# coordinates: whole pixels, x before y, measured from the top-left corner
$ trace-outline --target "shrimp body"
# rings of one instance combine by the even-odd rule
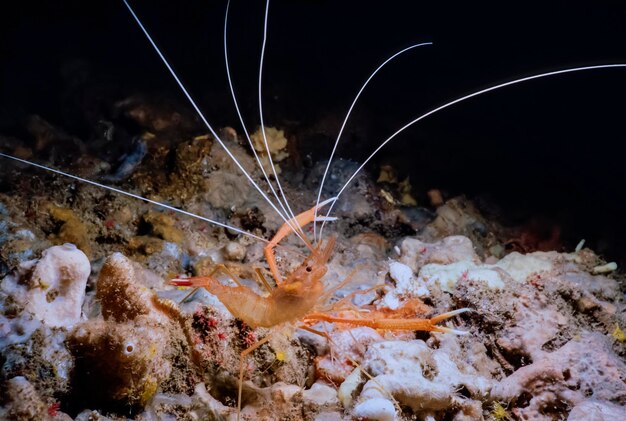
[[[234,287],[223,285],[214,276],[200,277],[184,279],[174,279],[169,282],[174,285],[202,287],[218,298],[233,316],[240,319],[252,327],[272,327],[287,322],[291,322],[299,320],[312,311],[319,302],[325,291],[322,279],[327,271],[326,264],[332,252],[335,242],[335,238],[331,238],[326,243],[323,250],[321,244],[304,260],[302,264],[289,275],[286,280],[271,290],[269,295],[264,297],[241,285]]]

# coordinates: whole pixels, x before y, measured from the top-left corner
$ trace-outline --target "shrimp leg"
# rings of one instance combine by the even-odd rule
[[[264,344],[268,342],[271,338],[271,333],[264,337],[264,338],[253,344],[251,346],[240,353],[240,366],[238,388],[238,393],[237,416],[237,420],[240,420],[241,407],[242,395],[243,384],[244,372],[244,364],[246,356]]]

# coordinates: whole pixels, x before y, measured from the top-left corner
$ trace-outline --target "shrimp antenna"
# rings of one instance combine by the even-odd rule
[[[231,1],[228,0],[225,13],[223,38],[224,42],[224,56],[228,82],[235,108],[246,138],[248,142],[259,167],[274,197],[280,206],[285,215],[289,213],[281,201],[268,176],[254,146],[241,113],[235,92],[230,71],[230,66],[228,57],[227,34],[229,9]],[[299,228],[291,222],[291,218],[287,222],[294,232]],[[263,136],[265,137],[264,129],[263,131]],[[291,216],[293,219],[293,212]]]
[[[323,187],[336,151],[338,144],[348,120],[355,105],[361,94],[370,81],[387,63],[404,53],[415,48],[427,45],[432,45],[432,42],[425,42],[412,45],[397,52],[388,58],[373,71],[361,87],[351,104],[342,124],[336,139],[322,178],[317,196],[316,207],[316,212],[315,216],[317,217],[317,208],[319,205],[321,198]],[[317,223],[314,222],[314,239],[316,242],[318,238],[317,233]],[[326,222],[321,220],[320,220],[322,222]]]
[[[267,243],[268,240],[246,231],[227,224],[222,223],[175,207],[164,203],[149,199],[145,197],[120,189],[71,174],[57,169],[32,162],[10,155],[4,153],[0,153],[0,157],[9,159],[57,174],[88,184],[126,196],[153,204],[163,208],[213,224],[236,232],[256,239]]]
[[[416,123],[436,113],[454,105],[477,96],[502,88],[524,82],[546,77],[582,71],[617,68],[626,68],[626,63],[617,63],[613,64],[605,64],[570,68],[547,72],[516,79],[492,86],[469,94],[450,101],[423,114],[406,124],[395,132],[377,147],[349,178],[344,185],[336,195],[337,199],[341,195],[356,176],[364,167],[382,148],[399,134]],[[329,206],[326,216],[329,216],[334,206],[338,202],[334,201]],[[320,236],[324,227],[325,221],[324,221],[320,230]]]
[[[286,223],[288,219],[275,205],[262,190],[224,143],[210,124],[184,85],[155,42],[130,5],[127,0],[123,0],[124,3],[152,46],[167,68],[192,106],[212,135],[223,148],[227,154],[236,165],[242,173],[261,195],[264,199]]]
[[[267,155],[270,165],[273,174],[278,188],[292,220],[295,219],[295,215],[291,209],[283,190],[271,156],[271,153],[266,135],[263,115],[262,96],[262,82],[264,58],[266,46],[269,10],[269,0],[267,0],[265,11],[263,37],[259,69],[258,90],[258,97],[261,131]],[[297,229],[296,234],[300,237],[305,235],[301,227],[296,224]],[[295,226],[290,225],[293,231],[294,227]]]

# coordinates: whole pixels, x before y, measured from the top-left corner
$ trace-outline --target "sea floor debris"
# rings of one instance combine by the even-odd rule
[[[524,249],[506,247],[512,234],[495,221],[489,221],[464,197],[448,198],[433,211],[414,212],[414,206],[398,207],[379,195],[380,187],[364,174],[338,209],[340,218],[333,228],[339,239],[324,282],[334,286],[358,268],[353,280],[336,293],[339,298],[356,292],[352,303],[361,310],[419,318],[467,306],[473,311],[457,316],[451,323],[468,335],[385,331],[328,323],[315,324],[330,340],[303,331],[275,336],[246,359],[242,419],[344,420],[355,419],[475,420],[480,419],[569,420],[626,418],[626,307],[621,273],[601,270],[607,264],[589,248],[572,251],[539,251],[526,241]],[[232,317],[216,297],[201,289],[183,301],[189,292],[167,285],[167,279],[182,274],[205,275],[216,264],[225,263],[244,283],[262,294],[264,289],[255,282],[254,267],[264,267],[262,243],[129,198],[21,167],[18,172],[0,174],[6,187],[0,195],[0,266],[5,267],[0,274],[0,419],[235,419],[239,353],[268,333],[267,328],[254,330]],[[268,206],[251,194],[248,185],[209,137],[194,134],[177,144],[157,130],[147,143],[149,154],[128,173],[125,187],[152,198],[239,226],[257,235],[268,237],[281,225]],[[95,179],[111,169],[95,150],[87,149],[72,170]],[[285,184],[286,193],[306,203],[314,202],[314,183],[304,176],[294,185]],[[238,145],[234,130],[228,129],[232,149],[255,178],[261,177],[248,152]],[[286,273],[301,261],[279,248],[280,268]],[[339,184],[351,162],[340,161],[334,166],[333,182]],[[291,167],[286,157],[283,170],[288,177]],[[320,177],[312,166],[309,177]],[[286,247],[297,247],[293,238]]]

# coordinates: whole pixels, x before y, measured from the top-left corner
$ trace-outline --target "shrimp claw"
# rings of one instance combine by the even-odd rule
[[[278,285],[284,282],[278,270],[274,253],[274,249],[283,238],[294,232],[293,229],[294,226],[301,228],[312,222],[325,220],[326,217],[321,217],[317,216],[317,211],[321,208],[331,203],[335,202],[338,198],[334,197],[322,202],[308,210],[297,215],[282,225],[269,243],[265,246],[264,251],[266,259],[273,277]],[[304,236],[303,238],[309,250],[313,250],[313,247]],[[331,216],[329,220],[336,220]]]
[[[354,318],[349,318],[337,317],[322,313],[313,313],[309,314],[305,317],[305,321],[322,321],[334,323],[343,323],[358,326],[367,326],[375,329],[394,330],[415,330],[457,334],[462,336],[470,332],[450,328],[436,325],[439,323],[462,313],[472,310],[468,308],[462,308],[456,310],[440,314],[429,319],[416,318],[410,319],[378,318],[380,319]]]

